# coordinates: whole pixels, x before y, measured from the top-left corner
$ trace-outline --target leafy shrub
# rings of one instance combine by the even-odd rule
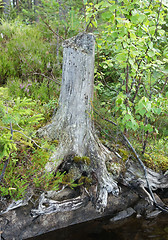
[[[30,79],[33,80],[42,81],[45,76],[53,78],[53,76],[57,76],[57,79],[60,75],[60,70],[59,66],[57,66],[55,58],[55,46],[57,43],[55,38],[50,35],[50,38],[48,38],[47,33],[45,36],[44,32],[39,30],[39,26],[33,25],[26,25],[16,20],[12,23],[2,22],[2,25],[0,25],[0,33],[1,31],[0,40],[0,47],[1,51],[0,60],[0,77],[1,75],[0,83],[6,83],[7,79],[12,77],[19,78],[23,81]]]
[[[164,117],[166,113],[168,104],[167,97],[167,74],[168,70],[167,49],[167,5],[156,0],[152,2],[146,1],[134,1],[130,2],[126,0],[122,1],[101,1],[98,3],[86,1],[86,23],[97,28],[97,44],[98,62],[96,75],[98,83],[96,87],[103,104],[106,108],[106,112],[110,114],[119,125],[123,131],[136,134],[142,144],[142,152],[144,152],[148,141],[151,134],[158,134],[159,138],[164,131],[161,126],[157,127],[159,119]]]

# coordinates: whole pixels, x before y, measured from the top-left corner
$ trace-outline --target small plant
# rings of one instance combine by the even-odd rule
[[[148,167],[155,169],[156,171],[160,171],[161,169],[164,173],[165,172],[168,170],[168,138],[166,137],[162,139],[157,140],[159,141],[153,140],[147,147],[146,152],[143,157],[144,161]]]
[[[45,111],[52,112],[58,100],[51,100],[47,103],[45,103],[45,107],[43,111],[40,109],[44,108],[39,100],[35,101],[30,98],[17,96],[10,94],[12,90],[8,91],[8,88],[0,88],[0,98],[1,96],[0,105],[0,127],[1,131],[0,138],[0,194],[3,196],[14,199],[19,199],[24,197],[28,188],[41,191],[55,190],[56,191],[64,184],[70,187],[75,187],[78,185],[70,178],[68,182],[67,174],[58,172],[47,173],[45,170],[45,166],[54,150],[58,144],[58,140],[52,141],[45,139],[38,139],[35,135],[36,128],[43,123],[44,119],[47,115],[46,114],[38,113]],[[14,90],[14,85],[10,87]],[[28,86],[33,87],[33,84]],[[4,165],[5,166],[5,172],[4,173]]]
[[[81,163],[89,165],[91,164],[91,161],[89,157],[85,156],[81,157],[79,156],[75,156],[73,159],[75,163]]]
[[[56,110],[58,106],[58,100],[56,99],[52,99],[51,101],[51,99],[44,105],[45,113],[45,118],[47,119],[51,117],[52,117]]]
[[[49,84],[47,79],[42,80],[44,81],[43,82],[33,81],[30,80],[22,82],[20,79],[11,80],[13,79],[8,79],[8,80],[7,84],[9,93],[14,97],[19,97],[23,98],[25,97],[30,98],[34,100],[39,101],[44,105],[48,103],[47,107],[51,109],[54,108],[54,103],[56,103],[56,104],[55,108],[57,106],[57,102],[59,90],[59,88],[56,83],[51,81]]]

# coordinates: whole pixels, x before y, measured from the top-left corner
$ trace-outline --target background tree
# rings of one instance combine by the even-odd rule
[[[4,0],[2,2],[3,4],[2,5],[3,12],[7,18],[8,14],[9,16],[9,12],[11,5],[11,1],[9,0]]]

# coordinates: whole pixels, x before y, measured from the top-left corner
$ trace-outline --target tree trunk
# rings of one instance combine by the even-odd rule
[[[119,191],[117,184],[106,168],[106,160],[117,161],[117,157],[101,144],[96,135],[95,132],[92,120],[92,106],[94,86],[94,66],[95,44],[95,40],[92,34],[81,33],[75,37],[65,41],[63,45],[64,49],[63,54],[63,64],[62,83],[59,102],[59,108],[56,114],[52,119],[52,123],[43,128],[38,131],[38,134],[42,136],[46,136],[52,139],[59,139],[59,145],[46,166],[46,171],[56,171],[60,166],[68,172],[73,172],[73,176],[75,180],[80,178],[83,175],[96,179],[94,192],[97,188],[96,207],[101,210],[107,205],[107,198],[109,191],[117,195]],[[76,163],[77,158],[80,162],[80,157],[87,157],[87,162],[83,161],[83,164]]]
[[[40,0],[34,0],[34,10],[36,14],[35,19],[36,22],[39,22],[39,15],[37,10],[40,4]]]
[[[39,5],[39,0],[34,0],[34,5],[37,6]]]
[[[10,0],[4,0],[2,1],[3,3],[3,11],[5,15],[6,18],[9,14],[10,6]]]

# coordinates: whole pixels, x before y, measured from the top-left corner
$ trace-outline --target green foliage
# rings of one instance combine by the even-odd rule
[[[51,99],[53,100],[49,100],[48,103],[47,102],[44,106],[43,104],[44,108],[44,110],[45,118],[48,119],[53,116],[53,115],[55,111],[58,106],[58,99]]]
[[[30,81],[35,80],[42,81],[45,76],[53,78],[52,76],[60,74],[60,71],[54,62],[55,62],[55,50],[56,40],[54,37],[49,39],[48,38],[47,34],[40,30],[38,26],[31,25],[27,25],[23,24],[16,20],[16,21],[12,23],[2,22],[0,29],[1,34],[0,37],[0,47],[1,51],[0,60],[0,83],[5,83],[8,78],[19,78],[23,80],[21,81],[28,80]]]
[[[15,135],[15,131],[18,135],[24,126],[24,134],[28,136],[31,134],[30,129],[41,121],[43,118],[42,114],[38,114],[34,113],[34,109],[33,108],[35,104],[35,102],[30,99],[26,98],[20,99],[20,96],[15,99],[14,99],[8,96],[6,88],[3,95],[3,88],[0,88],[1,101],[0,102],[0,112],[1,116],[0,121],[1,134],[0,139],[0,146],[1,150],[0,155],[0,159],[4,158],[4,157],[8,158],[10,154],[10,152],[16,150]],[[23,133],[22,135],[22,139],[24,137]]]
[[[56,104],[55,107],[57,106],[57,101],[59,94],[59,88],[57,84],[53,81],[49,81],[46,79],[43,80],[43,82],[33,81],[30,80],[22,82],[20,79],[9,79],[7,83],[8,89],[10,93],[12,96],[17,98],[18,97],[24,98],[24,97],[28,98],[32,98],[33,100],[40,101],[40,102],[45,104],[49,102],[50,102],[50,106],[53,101],[52,109],[53,107],[54,109],[54,103]],[[45,105],[48,106],[49,109],[49,105]]]
[[[40,22],[44,25],[48,27],[48,25],[53,34],[54,33],[58,38],[58,35],[67,38],[68,36],[72,36],[72,34],[76,34],[79,30],[80,32],[82,27],[80,19],[82,18],[81,14],[82,2],[80,1],[70,1],[64,0],[60,2],[52,1],[53,0],[48,1],[42,0],[40,5],[38,9],[38,13],[40,18]]]
[[[57,191],[62,183],[63,182],[64,172],[63,174],[59,172],[55,173],[54,172],[50,173],[45,173],[44,168],[50,155],[46,150],[40,149],[35,149],[34,147],[26,146],[24,142],[17,143],[18,147],[17,151],[13,152],[10,157],[8,166],[3,180],[1,184],[0,183],[0,188],[1,196],[8,196],[12,198],[17,199],[23,198],[25,194],[27,189],[31,187],[34,191],[41,190],[39,191],[46,190],[53,190]],[[1,162],[0,167],[1,171],[3,166]]]
[[[154,140],[150,142],[146,150],[146,152],[143,157],[143,159],[147,166],[157,171],[163,170],[161,171],[166,172],[168,169],[168,138],[166,137],[162,139],[157,140],[159,141]]]
[[[92,22],[98,21],[96,32],[97,36],[97,71],[96,76],[97,80],[97,84],[96,88],[102,100],[102,105],[106,107],[106,112],[111,113],[111,117],[117,122],[123,131],[134,132],[142,142],[142,151],[145,151],[146,143],[151,133],[156,134],[162,134],[161,127],[157,128],[159,119],[164,117],[166,113],[168,105],[167,94],[166,96],[167,88],[168,61],[167,58],[167,38],[168,34],[167,27],[167,5],[157,0],[153,1],[125,1],[101,1],[98,3],[87,3],[86,12],[87,17],[86,20],[87,24],[96,25]]]
[[[46,140],[40,140],[34,137],[35,129],[44,119],[43,114],[39,114],[42,107],[40,101],[36,101],[26,97],[21,98],[17,95],[14,99],[8,91],[8,88],[4,88],[0,87],[0,127],[1,131],[0,138],[0,171],[1,173],[4,166],[4,162],[8,159],[8,165],[3,179],[0,183],[0,192],[2,196],[8,196],[15,199],[23,198],[27,188],[31,187],[35,189],[46,190],[51,190],[49,189],[57,190],[62,183],[64,174],[58,173],[46,173],[44,170],[46,164],[52,152],[47,151],[46,149],[54,149],[57,144],[57,141],[49,142]],[[39,144],[42,148],[38,148]]]
[[[98,117],[94,119],[99,128],[104,143],[111,148],[120,153],[125,162],[128,158],[130,153],[119,140],[121,130],[129,137],[147,165],[153,169],[166,171],[168,167],[167,142],[168,126],[167,115],[168,103],[167,86],[168,72],[168,45],[167,41],[168,31],[168,24],[167,5],[159,0],[149,1],[106,0],[82,1],[55,1],[51,0],[47,1],[42,0],[39,6],[33,6],[23,5],[16,9],[9,9],[9,15],[4,17],[15,20],[5,21],[1,17],[0,34],[0,85],[7,83],[7,88],[0,88],[0,172],[7,158],[9,162],[4,177],[0,184],[0,195],[18,199],[24,197],[26,190],[31,186],[35,191],[57,189],[63,184],[74,187],[73,173],[45,173],[45,166],[50,156],[57,145],[57,141],[50,142],[45,139],[41,140],[35,137],[34,131],[50,119],[58,105],[59,86],[61,75],[62,49],[62,41],[84,30],[94,32],[96,36],[96,59],[95,74],[96,82],[95,87],[97,95],[94,106],[98,107],[103,116],[117,123],[118,127],[113,128]],[[90,164],[90,158],[75,156],[73,161],[79,164]],[[119,173],[119,165],[109,163],[107,167],[109,171]],[[83,184],[87,187],[92,183],[85,177],[81,177],[78,184]],[[109,143],[112,139],[114,143],[113,146]],[[47,152],[46,148],[52,150]],[[38,148],[37,144],[43,148]]]

